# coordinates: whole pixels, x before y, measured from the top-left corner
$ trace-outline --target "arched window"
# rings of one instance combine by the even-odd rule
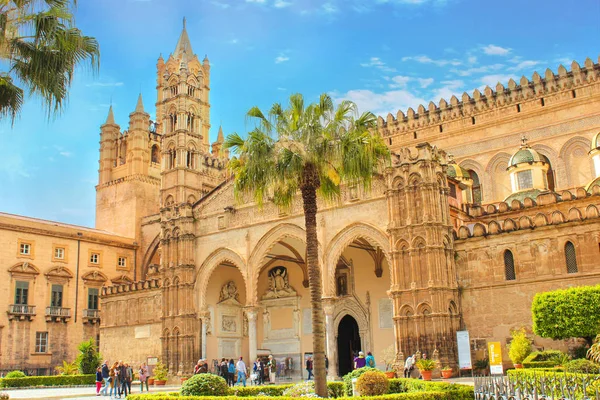
[[[575,248],[572,242],[567,241],[564,248],[565,255],[565,259],[568,273],[577,273],[578,271],[577,261]]]
[[[549,166],[548,170],[546,174],[547,184],[547,186],[550,191],[554,191],[555,189],[555,179],[552,165],[551,164],[549,159],[545,156],[540,154],[542,158]]]
[[[516,279],[514,260],[513,253],[509,250],[505,250],[504,255],[505,277],[507,281]]]
[[[187,168],[193,169],[194,167],[194,150],[193,148],[189,148],[187,151],[187,153],[186,164]]]
[[[160,161],[160,154],[159,150],[158,145],[153,145],[151,149],[151,162],[154,163],[159,163]]]
[[[482,200],[482,194],[480,180],[477,173],[476,172],[472,170],[468,170],[469,173],[473,182],[472,189],[473,204],[481,204]]]

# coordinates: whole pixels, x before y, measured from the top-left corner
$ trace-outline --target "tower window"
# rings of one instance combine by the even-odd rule
[[[577,273],[578,271],[577,261],[575,248],[572,242],[568,241],[567,241],[565,245],[564,251],[565,253],[565,259],[568,273]]]
[[[392,145],[392,138],[390,138],[388,139],[389,145]]]
[[[521,105],[519,104],[517,104],[516,109],[517,107],[517,112],[520,113],[521,111]]]
[[[472,126],[473,125],[475,125],[476,121],[475,117],[471,117]]]
[[[541,98],[540,101],[541,106],[543,107],[545,106],[545,102],[544,98]]]
[[[154,163],[159,163],[160,158],[159,149],[157,145],[153,145],[151,151],[151,162]]]
[[[414,139],[417,139],[417,132],[414,132],[413,135]]]
[[[480,180],[477,173],[476,172],[472,170],[468,170],[470,176],[473,182],[473,184],[471,189],[472,193],[472,198],[473,204],[481,204],[482,200],[482,190]]]
[[[576,98],[576,91],[574,90],[572,90],[571,94],[572,92],[572,98]]]
[[[532,188],[533,186],[532,171],[530,170],[525,170],[527,171],[523,171],[517,172],[518,191],[519,190],[523,190]]]
[[[439,127],[439,132],[442,133],[443,131],[443,127],[441,124]]]
[[[508,281],[517,279],[516,278],[514,260],[513,253],[509,250],[506,250],[504,253],[505,278]]]

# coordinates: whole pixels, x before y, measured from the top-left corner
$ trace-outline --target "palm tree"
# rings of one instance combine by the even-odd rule
[[[587,358],[597,363],[600,363],[600,334],[598,334],[595,339],[593,345],[588,350],[587,354]]]
[[[260,207],[267,198],[279,206],[289,207],[300,190],[304,213],[306,233],[306,255],[312,311],[315,390],[318,396],[327,397],[325,362],[325,333],[323,317],[321,276],[318,261],[318,242],[316,228],[317,194],[328,200],[334,200],[340,195],[340,184],[362,184],[366,190],[370,189],[372,178],[389,160],[389,151],[380,136],[370,133],[376,129],[376,118],[370,111],[358,116],[356,104],[345,100],[335,108],[329,95],[321,94],[319,102],[305,106],[303,96],[296,93],[289,98],[289,108],[285,109],[276,102],[266,115],[257,107],[252,107],[246,115],[258,123],[245,140],[235,133],[228,135],[223,148],[230,148],[236,156],[231,159],[230,167],[235,176],[234,190],[239,200],[250,194]]]
[[[41,97],[49,116],[58,114],[63,108],[73,77],[75,66],[88,59],[94,72],[99,68],[99,47],[95,38],[83,35],[74,25],[72,10],[77,0],[0,0],[0,58],[6,66],[6,71],[0,71],[0,117],[10,117],[12,122],[19,114],[23,104],[25,92]]]

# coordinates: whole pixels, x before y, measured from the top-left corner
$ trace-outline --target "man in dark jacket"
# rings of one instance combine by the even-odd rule
[[[121,393],[122,395],[123,393],[124,397],[127,397],[127,391],[128,385],[127,387],[128,379],[128,370],[125,364],[121,361],[120,360],[119,367],[119,382],[121,389]]]
[[[104,383],[104,387],[102,389],[100,393],[104,396],[108,395],[107,394],[107,391],[109,387],[109,371],[108,362],[109,361],[105,360],[101,367],[101,372]]]

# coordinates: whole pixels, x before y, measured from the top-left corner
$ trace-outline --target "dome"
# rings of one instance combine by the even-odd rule
[[[471,179],[471,177],[468,171],[455,163],[449,163],[447,167],[447,175],[450,177],[458,179],[458,180]]]
[[[592,140],[591,146],[591,150],[594,150],[600,148],[600,132],[599,132],[595,134]]]
[[[527,145],[526,139],[522,138],[523,142],[520,148],[510,159],[509,164],[509,168],[512,167],[519,165],[517,164],[525,163],[540,162],[545,163],[544,157],[538,153],[538,152]]]

